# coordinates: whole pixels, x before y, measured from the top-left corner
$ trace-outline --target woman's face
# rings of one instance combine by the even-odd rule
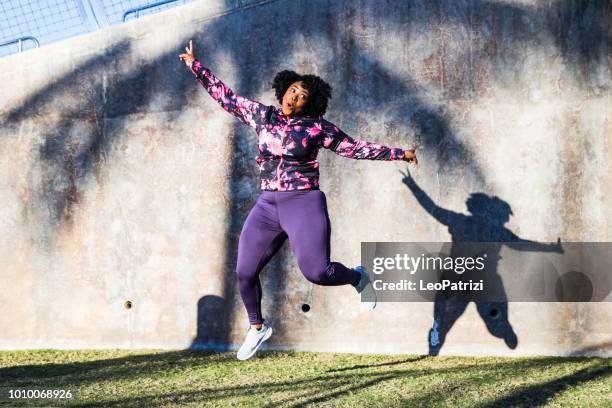
[[[283,114],[290,116],[294,116],[298,115],[304,111],[308,101],[309,94],[308,90],[302,87],[301,81],[292,83],[285,93],[282,100],[282,110]]]

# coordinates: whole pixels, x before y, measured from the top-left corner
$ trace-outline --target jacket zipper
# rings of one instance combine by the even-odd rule
[[[280,170],[281,165],[283,160],[282,151],[284,148],[284,133],[286,132],[288,123],[286,123],[284,131],[283,129],[283,134],[281,134],[281,154],[278,166],[277,167],[277,190],[280,190],[281,185]]]

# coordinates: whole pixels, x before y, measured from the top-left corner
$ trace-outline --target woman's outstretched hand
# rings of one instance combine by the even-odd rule
[[[191,39],[189,42],[189,46],[185,47],[186,53],[180,54],[179,56],[179,60],[183,61],[189,67],[191,67],[191,65],[196,58],[194,52],[192,41]]]
[[[419,145],[415,144],[414,144],[411,150],[406,150],[404,156],[403,160],[409,163],[409,164],[413,164],[417,165],[418,164],[418,160],[416,156],[416,151]]]

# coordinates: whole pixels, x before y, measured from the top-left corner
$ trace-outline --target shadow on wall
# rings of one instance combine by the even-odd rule
[[[271,78],[280,69],[300,69],[286,64],[291,52],[287,45],[301,38],[306,38],[306,45],[314,47],[330,38],[343,48],[327,51],[335,55],[319,71],[341,80],[334,99],[346,103],[349,123],[337,123],[341,126],[355,127],[354,116],[361,106],[380,106],[395,125],[387,129],[394,143],[409,144],[407,140],[402,140],[394,129],[414,129],[416,141],[435,154],[441,174],[449,175],[463,168],[486,190],[487,181],[471,154],[453,133],[453,118],[448,117],[444,109],[423,98],[416,80],[393,72],[360,46],[362,39],[358,27],[365,13],[371,12],[378,21],[394,26],[409,24],[434,32],[449,24],[461,25],[482,35],[474,37],[473,47],[460,47],[461,51],[438,67],[441,83],[448,98],[473,95],[483,85],[476,71],[484,66],[494,74],[512,69],[521,59],[521,50],[549,44],[550,37],[569,65],[577,73],[589,72],[605,61],[606,45],[610,37],[609,28],[602,17],[610,7],[606,0],[587,4],[564,1],[553,2],[550,7],[518,6],[492,1],[475,1],[462,8],[452,1],[437,1],[418,4],[411,2],[377,2],[376,8],[367,11],[349,0],[331,3],[321,2],[327,13],[319,13],[312,2],[268,3],[262,5],[260,11],[239,15],[230,15],[214,23],[196,42],[208,47],[222,42],[234,61],[247,60],[238,66],[236,91],[250,97],[263,87],[249,79],[258,77]],[[516,336],[507,320],[507,302],[497,305],[480,305],[479,310],[492,334],[505,339],[509,347],[516,347]],[[233,210],[232,217],[242,221],[231,225],[235,228],[228,236],[227,264],[235,268],[237,241],[244,214]],[[274,24],[281,26],[291,23],[292,29],[280,36],[271,36],[259,23],[261,14],[265,14]],[[238,186],[237,180],[244,176],[244,164],[249,158],[245,156],[243,160],[235,160],[232,165],[233,186]],[[264,283],[268,287],[284,289],[287,271],[274,270],[272,282]],[[236,147],[249,145],[249,138],[240,124],[235,126]],[[252,44],[265,44],[268,49],[282,52],[262,53],[260,47],[249,47],[244,53],[241,44],[248,37]],[[431,44],[433,48],[445,49],[454,40],[442,36]],[[384,107],[390,101],[401,101],[400,106],[390,113]],[[281,311],[285,307],[279,302],[286,297],[275,296],[272,308]],[[289,251],[284,251],[279,265],[288,265]],[[337,31],[338,19],[346,20],[345,30]],[[448,316],[458,316],[464,311],[459,307],[452,310]],[[224,30],[231,28],[233,36],[223,37]],[[228,287],[235,285],[233,276],[227,282]],[[281,331],[283,326],[281,321],[276,326]],[[232,189],[233,198],[240,193]],[[209,58],[210,64],[215,65],[214,58]],[[593,78],[584,77],[587,84]],[[477,60],[476,66],[467,62]],[[358,81],[359,87],[349,85]]]
[[[229,326],[230,322],[224,317],[232,314],[225,309],[229,306],[221,297],[214,295],[207,295],[198,300],[197,315],[197,334],[188,350],[202,350],[227,351],[231,348],[229,347],[227,334],[230,330]]]
[[[394,111],[392,121],[414,131],[420,144],[439,155],[437,162],[448,171],[455,167],[456,161],[466,164],[483,185],[487,183],[471,155],[452,134],[453,120],[437,107],[422,98],[416,81],[393,73],[359,46],[359,33],[355,32],[362,13],[369,12],[350,1],[334,2],[329,13],[320,14],[311,2],[295,2],[290,4],[272,0],[251,8],[251,13],[238,13],[242,8],[207,23],[206,31],[192,36],[202,48],[206,65],[215,65],[215,56],[227,52],[236,64],[238,82],[229,86],[250,98],[265,88],[250,79],[259,77],[270,78],[281,68],[295,68],[286,64],[289,55],[283,53],[270,55],[255,47],[244,48],[244,39],[263,44],[270,50],[287,50],[287,45],[301,36],[307,37],[309,46],[339,36],[344,49],[327,51],[336,54],[332,64],[321,67],[322,72],[341,77],[347,85],[339,87],[335,100],[347,101],[349,109],[356,92],[367,94],[367,105],[384,107],[390,100],[403,99],[404,105]],[[3,119],[8,124],[60,112],[62,118],[44,133],[39,155],[48,178],[41,182],[36,200],[48,204],[50,226],[70,219],[71,209],[82,194],[82,182],[104,159],[108,146],[123,135],[130,114],[149,112],[151,99],[163,93],[166,105],[159,108],[169,114],[169,121],[174,120],[188,103],[188,92],[195,92],[193,80],[178,63],[176,56],[189,38],[185,38],[176,48],[150,61],[132,61],[130,41],[122,41],[82,64],[58,80],[38,91],[19,107],[9,112]],[[473,74],[474,66],[465,63],[469,59],[491,58],[493,72],[514,69],[522,49],[546,44],[550,37],[570,68],[586,75],[585,82],[598,80],[587,75],[608,62],[611,26],[608,19],[612,6],[605,0],[582,2],[558,0],[545,7],[478,0],[461,7],[448,0],[421,3],[380,2],[371,12],[373,17],[393,26],[409,24],[433,30],[450,23],[471,28],[483,35],[475,37],[470,49],[476,55],[447,54],[449,60],[439,73],[447,78],[447,97],[471,95],[480,83]],[[296,20],[296,25],[281,38],[269,35],[269,28],[263,29],[259,23],[262,13],[270,16],[279,25]],[[253,156],[253,137],[246,137],[241,126],[237,126],[237,147],[240,159]],[[453,43],[447,37],[436,37],[431,43],[432,50]],[[336,13],[347,19],[346,32],[337,32]],[[126,73],[121,64],[133,63],[135,68]],[[348,83],[359,78],[360,89],[355,90]],[[240,177],[255,174],[252,165],[248,171],[239,172]],[[459,65],[466,76],[455,76]],[[108,119],[114,119],[112,128],[105,125]],[[68,97],[85,103],[68,103]],[[367,77],[361,78],[363,69],[367,69]],[[306,13],[308,18],[293,19]],[[485,32],[490,33],[482,43]]]
[[[516,250],[525,250],[541,252],[564,252],[560,244],[556,245],[544,244],[520,238],[504,226],[508,222],[512,212],[509,204],[497,197],[492,197],[482,193],[472,193],[466,201],[467,208],[471,215],[466,215],[439,207],[417,184],[407,170],[402,181],[410,190],[418,202],[435,220],[448,227],[452,242],[449,253],[451,258],[466,256],[464,242],[491,242],[487,247],[487,262],[484,279],[486,290],[501,294],[501,301],[493,302],[478,301],[476,295],[471,295],[464,298],[449,296],[442,289],[435,294],[433,326],[428,335],[429,355],[438,355],[445,341],[446,335],[471,301],[475,302],[479,314],[485,323],[488,331],[494,336],[502,339],[511,350],[517,347],[518,339],[508,319],[508,302],[501,278],[497,273],[498,263],[501,258],[500,253],[502,245],[506,245]],[[440,280],[456,281],[458,275],[452,270],[445,270]]]
[[[593,356],[602,355],[606,356],[608,355],[612,355],[612,341],[608,341],[602,343],[591,345],[577,349],[568,355],[573,357],[588,356]]]
[[[107,107],[105,103],[106,96],[102,86],[103,78],[94,72],[105,70],[115,61],[125,59],[130,54],[131,46],[130,41],[122,41],[82,64],[73,71],[38,91],[23,104],[6,115],[4,123],[19,123],[29,121],[37,121],[36,125],[44,129],[40,137],[41,143],[38,147],[38,154],[32,162],[32,168],[27,171],[28,187],[34,198],[24,203],[24,220],[26,224],[38,225],[37,240],[41,245],[49,245],[56,229],[63,223],[71,224],[72,218],[72,207],[84,195],[85,181],[93,173],[97,173],[99,168],[106,159],[106,152],[110,144],[120,137],[121,128],[116,132],[104,132],[104,119]],[[59,114],[59,120],[46,120],[47,115],[54,117]]]
[[[168,122],[173,122],[190,103],[190,95],[202,91],[176,56],[191,37],[206,65],[213,68],[221,57],[228,57],[236,67],[236,82],[227,84],[240,94],[253,98],[266,87],[251,78],[272,78],[277,71],[286,68],[300,70],[299,66],[288,66],[287,59],[299,51],[287,45],[305,40],[305,46],[316,48],[330,39],[336,49],[320,50],[331,54],[326,63],[313,61],[322,74],[342,81],[334,100],[348,101],[342,112],[353,122],[337,124],[355,130],[354,116],[362,106],[371,106],[374,112],[385,112],[393,124],[385,135],[395,144],[411,145],[397,134],[397,129],[413,129],[418,142],[436,155],[440,173],[445,174],[464,168],[486,191],[487,181],[470,153],[453,134],[453,119],[446,113],[443,105],[437,105],[423,97],[418,84],[424,80],[395,73],[360,45],[362,38],[358,28],[367,12],[381,24],[401,30],[406,25],[435,33],[450,23],[481,33],[478,40],[461,47],[464,53],[437,59],[442,62],[431,81],[440,80],[446,97],[469,95],[479,88],[478,66],[466,62],[475,61],[493,73],[514,70],[520,59],[520,49],[548,44],[548,38],[559,49],[569,67],[586,75],[607,62],[610,40],[610,27],[605,17],[610,12],[610,3],[604,0],[588,2],[558,1],[548,8],[512,5],[489,1],[475,1],[459,8],[453,0],[427,2],[373,2],[371,8],[351,1],[328,2],[324,1],[268,2],[249,7],[249,13],[240,13],[244,6],[206,23],[202,31],[186,37],[172,49],[152,59],[134,60],[130,40],[118,43],[32,95],[19,107],[4,115],[3,123],[12,124],[59,113],[59,120],[48,125],[42,133],[36,159],[28,174],[28,185],[33,198],[24,204],[25,223],[40,228],[36,240],[47,246],[62,225],[70,225],[74,209],[83,197],[89,181],[109,164],[107,152],[117,142],[128,137],[126,130],[131,115],[150,112],[155,101],[164,101],[157,109],[166,113]],[[229,164],[229,202],[224,294],[220,299],[204,297],[197,306],[203,314],[222,312],[226,321],[231,323],[237,298],[234,275],[239,231],[256,198],[244,190],[245,179],[251,191],[257,189],[257,174],[251,158],[257,150],[254,136],[248,128],[236,124],[231,136],[233,154]],[[198,333],[199,338],[221,343],[227,340],[229,326],[206,323]],[[283,251],[272,281],[263,284],[285,289],[289,251]],[[442,35],[430,43],[436,52],[445,49],[449,40]],[[402,103],[388,115],[388,103],[397,99]],[[208,330],[226,331],[225,337],[207,334]],[[275,296],[272,309],[281,309],[280,296]],[[261,25],[262,15],[269,19],[270,25]],[[283,35],[270,35],[270,29],[277,29]],[[125,70],[125,63],[133,63],[133,69]],[[360,87],[348,86],[357,81]],[[540,33],[540,24],[547,29]]]
[[[41,143],[27,175],[28,188],[32,193],[33,198],[24,204],[24,223],[38,227],[36,241],[43,246],[49,246],[60,228],[71,225],[75,206],[81,202],[92,176],[103,187],[102,168],[108,164],[109,150],[121,141],[131,137],[126,131],[132,115],[151,112],[154,98],[160,94],[175,94],[170,98],[165,98],[167,105],[159,108],[167,114],[168,121],[174,121],[188,101],[186,89],[192,85],[188,78],[169,80],[165,78],[176,69],[173,51],[163,55],[152,61],[135,61],[132,55],[132,42],[125,39],[81,64],[72,71],[37,91],[20,106],[8,112],[3,119],[8,124],[32,121],[36,127],[44,129],[39,137]],[[163,79],[157,81],[149,81],[150,76],[157,76]],[[134,68],[129,70],[124,69],[126,64],[133,64]]]

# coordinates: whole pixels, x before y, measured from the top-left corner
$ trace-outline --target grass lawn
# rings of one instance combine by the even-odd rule
[[[0,401],[0,406],[133,406],[156,407],[193,406],[332,406],[353,407],[423,406],[490,407],[495,406],[612,407],[612,359],[543,357],[533,358],[487,358],[402,356],[288,352],[264,352],[245,362],[237,361],[233,353],[208,353],[184,351],[165,351],[85,350],[73,351],[39,350],[38,351],[0,351],[0,389],[10,387],[71,390],[75,397],[69,402],[54,400]]]

